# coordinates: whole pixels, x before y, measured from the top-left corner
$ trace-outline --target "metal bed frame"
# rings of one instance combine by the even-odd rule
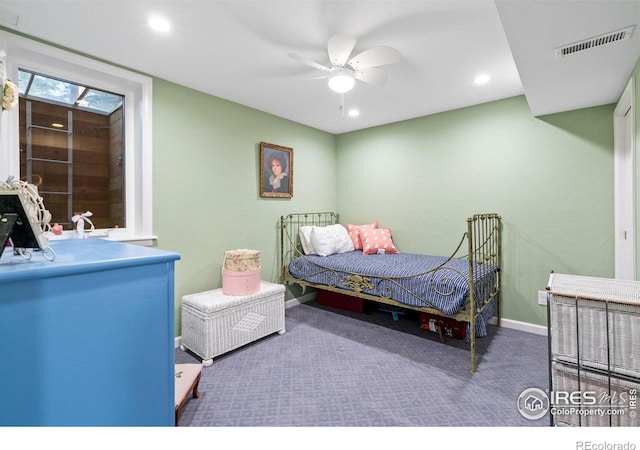
[[[471,374],[476,372],[476,340],[475,320],[490,302],[495,299],[495,315],[500,326],[501,256],[501,217],[497,214],[476,214],[467,219],[467,228],[453,253],[437,267],[410,277],[415,277],[433,274],[439,271],[455,270],[445,266],[453,258],[463,258],[468,260],[468,273],[463,274],[467,280],[469,291],[464,307],[456,314],[448,315],[439,310],[418,294],[411,292],[424,306],[414,306],[398,302],[392,298],[394,289],[405,289],[393,278],[372,274],[355,272],[346,274],[314,262],[320,272],[329,272],[331,285],[323,285],[293,277],[288,270],[289,263],[296,258],[306,258],[298,237],[300,226],[325,226],[339,223],[339,214],[332,212],[311,212],[309,213],[293,213],[280,218],[280,258],[282,283],[297,284],[304,290],[308,287],[331,291],[393,306],[450,318],[468,323],[471,359]],[[474,281],[478,273],[489,267],[498,267],[494,281],[482,299],[476,299]],[[452,290],[444,292],[442,287],[431,284],[430,288],[438,291],[439,295],[452,295],[456,288],[448,285],[443,288]],[[375,291],[377,295],[366,294],[364,290]],[[459,256],[465,249],[465,240],[467,253]]]

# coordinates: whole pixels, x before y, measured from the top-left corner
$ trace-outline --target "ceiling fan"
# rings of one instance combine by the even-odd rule
[[[328,73],[326,77],[330,88],[336,92],[343,94],[351,90],[355,84],[355,79],[374,86],[380,86],[384,84],[387,78],[386,72],[379,67],[401,61],[402,57],[399,51],[393,48],[385,46],[373,47],[354,56],[350,56],[357,42],[354,37],[343,34],[336,34],[329,39],[327,49],[331,66],[326,66],[304,58],[294,53],[289,53],[289,57],[298,62]]]

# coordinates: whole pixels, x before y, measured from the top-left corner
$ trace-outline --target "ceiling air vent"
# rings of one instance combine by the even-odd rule
[[[610,32],[574,43],[556,48],[555,51],[556,58],[564,57],[572,54],[611,43],[622,40],[626,40],[630,38],[634,29],[635,25],[626,28]]]
[[[16,30],[25,31],[26,26],[28,22],[28,18],[13,10],[4,6],[0,6],[0,26],[8,27]]]

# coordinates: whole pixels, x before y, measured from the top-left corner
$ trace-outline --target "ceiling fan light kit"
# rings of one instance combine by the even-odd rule
[[[353,88],[355,84],[354,71],[348,68],[344,67],[338,67],[333,69],[332,69],[329,75],[328,86],[334,91],[338,93],[345,93],[349,91]]]
[[[298,62],[322,71],[329,72],[328,79],[329,88],[338,93],[343,94],[351,90],[355,86],[355,79],[374,86],[381,86],[386,80],[386,73],[380,66],[396,63],[402,59],[401,54],[394,48],[383,46],[374,47],[363,51],[352,57],[351,54],[356,44],[356,38],[338,33],[329,39],[327,49],[331,67],[326,66],[310,60],[305,59],[294,53],[289,53],[290,57]]]

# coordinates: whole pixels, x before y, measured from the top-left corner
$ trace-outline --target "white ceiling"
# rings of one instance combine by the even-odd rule
[[[616,102],[640,54],[640,1],[539,1],[382,0],[362,1],[276,0],[190,1],[97,0],[69,1],[0,1],[0,25],[170,81],[303,124],[337,134],[524,94],[535,116]],[[355,53],[381,44],[399,49],[404,60],[385,68],[389,80],[379,88],[359,82],[344,98],[345,109],[357,108],[361,112],[358,118],[343,117],[339,109],[340,96],[330,91],[322,72],[291,60],[289,52],[328,66],[326,47],[330,37],[338,32],[356,37]],[[556,59],[554,48],[635,24],[632,38]],[[173,30],[163,35],[148,29],[147,19],[155,13],[171,20]],[[492,81],[481,86],[473,83],[476,74],[489,73]]]

